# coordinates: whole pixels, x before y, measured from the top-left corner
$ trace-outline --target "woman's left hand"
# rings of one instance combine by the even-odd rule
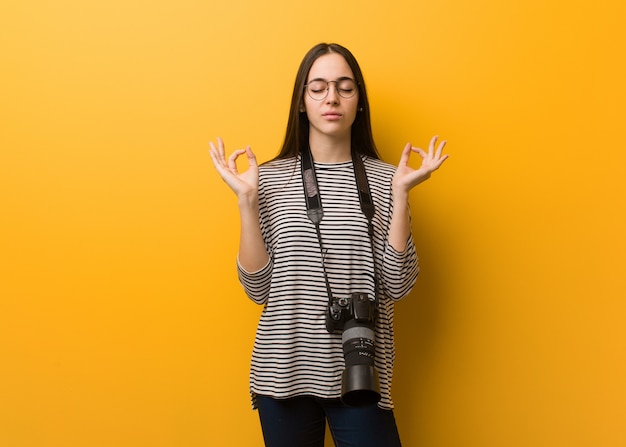
[[[431,140],[429,145],[428,152],[413,146],[408,142],[402,152],[401,158],[392,181],[392,187],[400,191],[408,193],[408,191],[417,185],[428,179],[434,171],[438,169],[448,157],[448,155],[441,155],[447,141],[442,141],[437,145],[438,136],[434,136]],[[421,166],[417,169],[414,169],[409,166],[409,159],[412,152],[419,154],[422,158]]]

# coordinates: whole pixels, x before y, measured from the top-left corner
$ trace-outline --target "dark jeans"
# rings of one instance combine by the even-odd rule
[[[375,405],[366,407],[349,407],[342,404],[339,399],[322,399],[308,396],[285,399],[278,399],[257,395],[257,404],[266,447],[324,447],[325,423],[327,419],[336,447],[401,447],[401,445],[393,411],[381,409]]]

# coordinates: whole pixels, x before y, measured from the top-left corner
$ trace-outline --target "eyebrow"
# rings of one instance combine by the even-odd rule
[[[346,80],[351,80],[355,82],[357,82],[351,77],[347,76],[343,76],[336,79],[337,80],[329,81],[324,78],[317,78],[311,79],[308,81],[306,82],[309,83],[315,81],[321,81],[330,82]]]

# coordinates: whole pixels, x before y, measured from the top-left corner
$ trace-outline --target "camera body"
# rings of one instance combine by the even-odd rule
[[[377,311],[375,302],[369,298],[368,293],[356,292],[349,295],[351,297],[333,298],[329,306],[326,318],[326,328],[329,333],[340,332],[344,330],[347,321],[354,320],[358,323],[369,324],[373,325],[375,321]]]
[[[329,333],[342,332],[342,343],[346,367],[342,375],[342,386],[341,399],[348,406],[362,406],[376,404],[380,399],[379,383],[375,363],[375,334],[374,327],[377,314],[377,303],[369,298],[367,293],[357,292],[351,294],[350,298],[333,298],[329,306],[326,318],[326,327]]]

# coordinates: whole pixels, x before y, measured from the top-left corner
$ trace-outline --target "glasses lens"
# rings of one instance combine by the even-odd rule
[[[344,98],[350,98],[357,94],[357,90],[355,82],[351,79],[343,79],[338,81],[336,85],[337,86],[337,90],[340,96]]]
[[[314,80],[307,85],[307,89],[308,93],[312,99],[317,100],[321,100],[325,98],[327,94],[328,85],[325,81],[321,80]]]

